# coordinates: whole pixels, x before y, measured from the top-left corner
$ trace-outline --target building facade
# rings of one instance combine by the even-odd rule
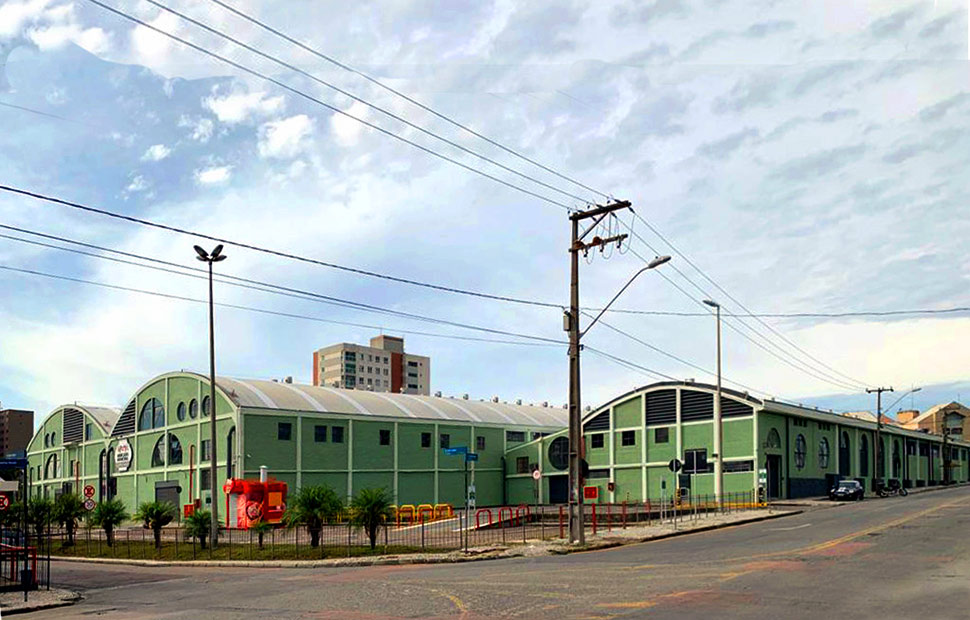
[[[32,411],[13,409],[0,409],[0,456],[8,456],[24,453],[34,434],[34,415]]]
[[[899,422],[902,427],[913,430],[919,430],[929,433],[942,435],[945,427],[950,437],[963,439],[967,420],[970,415],[970,409],[957,402],[951,402],[933,406],[924,413],[916,415],[910,415],[914,412],[900,412]]]
[[[403,338],[381,335],[370,339],[370,346],[342,343],[323,348],[313,353],[313,385],[378,392],[430,395],[431,361],[429,357],[405,353]]]
[[[464,446],[480,455],[473,473],[479,504],[504,504],[504,456],[508,448],[564,426],[566,411],[547,407],[403,394],[391,394],[255,380],[221,378],[217,380],[215,414],[218,435],[216,500],[224,511],[223,481],[229,478],[258,478],[260,466],[267,466],[272,477],[288,483],[291,490],[314,484],[327,484],[349,499],[361,488],[386,488],[398,503],[464,503],[464,462],[461,457],[445,455],[443,448]],[[97,489],[96,501],[117,497],[132,511],[141,503],[157,499],[206,506],[213,502],[213,485],[209,482],[211,408],[208,379],[196,373],[174,372],[154,378],[138,389],[123,411],[110,413],[78,406],[58,407],[42,424],[28,449],[33,494],[51,497],[90,485]],[[80,439],[74,431],[74,414],[68,410],[80,411],[86,429]]]
[[[953,481],[969,481],[968,443],[960,440],[944,442],[940,436],[883,425],[879,434],[885,456],[876,463],[876,422],[770,400],[761,400],[733,390],[722,390],[723,459],[723,492],[744,492],[757,489],[763,476],[768,497],[780,499],[823,495],[841,478],[857,479],[870,491],[878,468],[882,480],[896,479],[909,488],[941,484],[945,462]],[[713,442],[715,386],[693,383],[666,382],[649,385],[623,395],[583,416],[585,456],[590,472],[585,484],[597,502],[654,501],[670,497],[676,487],[700,495],[714,493],[715,452]],[[538,440],[510,448],[506,458],[507,497],[513,503],[542,503],[564,503],[568,497],[568,441],[565,429]],[[675,457],[685,465],[676,475],[667,466]],[[542,475],[536,483],[531,472],[537,468]]]

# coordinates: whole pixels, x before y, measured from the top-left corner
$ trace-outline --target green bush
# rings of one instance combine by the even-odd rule
[[[56,500],[52,508],[52,520],[60,524],[65,530],[67,534],[66,546],[73,546],[75,542],[75,534],[79,522],[85,516],[87,512],[84,507],[84,503],[78,494],[68,494],[66,493],[59,496]]]
[[[209,536],[211,529],[211,512],[207,510],[197,510],[185,518],[185,530],[187,535],[197,538],[202,549],[206,549],[206,541]]]
[[[343,508],[342,501],[333,489],[328,486],[308,486],[300,489],[296,496],[290,499],[288,508],[284,514],[284,520],[287,526],[292,528],[301,525],[306,526],[311,538],[311,547],[315,548],[319,546],[320,533],[324,524],[334,521]]]
[[[377,540],[378,530],[382,524],[393,518],[393,506],[391,498],[386,490],[382,489],[362,489],[353,499],[350,505],[351,513],[351,522],[365,530],[370,540],[371,549],[375,549]]]
[[[89,515],[88,522],[93,526],[100,527],[105,533],[106,542],[109,547],[113,545],[114,539],[114,529],[129,519],[130,517],[123,502],[118,499],[112,499],[99,503]]]
[[[156,549],[161,549],[161,532],[163,527],[173,521],[176,515],[176,508],[172,503],[154,501],[141,504],[134,516],[135,519],[142,521],[145,527],[152,530]]]

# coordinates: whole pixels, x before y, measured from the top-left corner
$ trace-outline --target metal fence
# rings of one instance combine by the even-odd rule
[[[303,560],[421,552],[441,552],[563,538],[568,535],[568,508],[563,505],[524,505],[488,507],[468,511],[467,523],[463,509],[446,518],[417,518],[388,522],[378,528],[374,547],[363,529],[350,523],[346,516],[322,527],[315,547],[307,527],[275,528],[261,536],[252,530],[222,529],[216,549],[209,544],[204,547],[181,527],[165,527],[156,546],[152,530],[140,527],[127,527],[114,531],[114,544],[110,545],[101,529],[79,528],[72,545],[63,529],[49,531],[38,546],[56,556],[106,557],[139,560]],[[586,530],[593,535],[608,535],[614,531],[634,527],[666,524],[675,527],[717,514],[761,508],[753,491],[721,496],[700,495],[675,501],[670,498],[635,502],[584,504]]]
[[[28,591],[43,588],[50,589],[51,532],[49,527],[39,537],[34,530],[28,531],[26,538],[21,528],[0,527],[0,591]]]

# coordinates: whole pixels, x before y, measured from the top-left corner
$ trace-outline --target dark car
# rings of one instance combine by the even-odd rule
[[[852,480],[843,480],[838,482],[836,486],[829,491],[829,498],[834,501],[845,501],[854,500],[859,501],[864,498],[864,489],[858,481]]]

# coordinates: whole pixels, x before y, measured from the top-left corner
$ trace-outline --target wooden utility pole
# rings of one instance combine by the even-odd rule
[[[874,454],[873,482],[874,490],[878,491],[882,478],[882,472],[879,465],[884,465],[885,458],[882,454],[881,431],[881,394],[886,391],[890,392],[894,391],[892,387],[886,388],[881,387],[872,389],[866,389],[867,393],[877,393],[877,411],[876,418],[877,424]]]
[[[624,233],[603,239],[595,235],[588,244],[582,240],[605,218],[615,211],[631,207],[629,201],[619,201],[570,214],[571,229],[570,262],[570,308],[565,318],[565,327],[569,334],[569,422],[568,426],[569,448],[569,543],[585,544],[583,503],[582,459],[584,455],[581,422],[580,372],[580,342],[581,334],[579,324],[579,255],[597,247],[603,247],[611,243],[620,243],[628,236]],[[579,222],[591,218],[595,218],[592,224],[580,234]]]

